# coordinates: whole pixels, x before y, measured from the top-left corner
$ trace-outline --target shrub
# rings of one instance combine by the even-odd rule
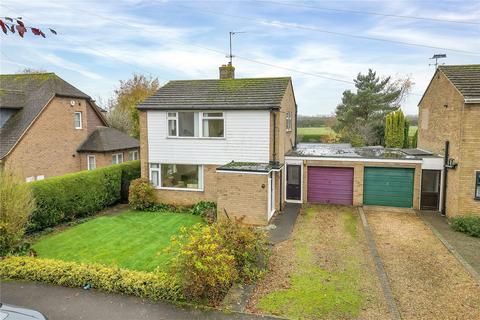
[[[217,210],[216,205],[214,202],[202,201],[200,201],[189,209],[190,214],[195,215],[201,216],[207,223],[211,223],[215,222]]]
[[[132,181],[130,185],[129,194],[129,203],[132,208],[138,210],[147,210],[151,208],[155,205],[155,197],[154,188],[151,183],[147,179],[143,178],[139,178]]]
[[[106,267],[98,264],[80,264],[73,262],[69,262],[47,259],[40,259],[28,257],[9,257],[0,261],[0,278],[5,279],[35,281],[70,287],[81,287],[88,283],[94,288],[99,289],[107,292],[129,294],[145,298],[156,300],[160,299],[179,300],[183,299],[182,292],[178,281],[175,277],[163,272],[145,272]]]
[[[186,297],[194,300],[207,301],[214,304],[220,300],[236,280],[249,281],[256,279],[261,273],[266,264],[264,263],[268,250],[265,234],[250,228],[227,221],[205,226],[198,225],[189,230],[183,229],[181,235],[172,239],[174,244],[180,246],[179,254],[176,258],[173,269],[182,276],[182,286]]]
[[[173,266],[173,270],[178,274],[182,275],[181,279],[185,297],[198,301],[208,301],[212,303],[218,302],[224,295],[238,276],[236,268],[235,258],[224,245],[224,240],[216,225],[197,225],[189,230],[183,229],[181,234],[177,237],[172,238],[172,243],[179,244],[180,249]]]
[[[9,254],[20,243],[25,231],[26,226],[30,215],[34,209],[35,205],[32,193],[28,185],[23,180],[8,172],[2,171],[0,174],[0,257]]]
[[[454,217],[450,219],[452,227],[455,231],[463,232],[464,233],[474,237],[479,237],[480,239],[480,216],[475,216],[471,215],[473,216],[460,216]]]
[[[36,208],[31,217],[28,228],[29,232],[42,230],[76,218],[88,216],[101,210],[115,203],[120,200],[121,181],[122,173],[122,167],[118,165],[87,171],[83,171],[33,182],[29,184],[31,187],[36,203]]]
[[[129,192],[129,188],[131,181],[135,179],[140,178],[141,173],[140,160],[136,160],[134,161],[130,161],[117,165],[121,169],[122,173],[121,178],[121,201],[128,201]]]

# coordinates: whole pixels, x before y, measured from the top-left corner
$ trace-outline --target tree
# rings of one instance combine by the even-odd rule
[[[119,88],[115,90],[113,99],[109,103],[109,110],[107,117],[111,126],[127,133],[136,138],[139,138],[139,115],[136,106],[142,102],[148,97],[154,94],[159,88],[159,82],[157,78],[147,77],[145,75],[133,74],[132,78],[126,81],[120,80],[120,84]]]
[[[408,128],[406,129],[407,120],[401,110],[397,110],[386,115],[385,122],[385,143],[386,147],[393,148],[401,148],[405,146],[405,140],[407,140],[407,147],[408,145]],[[405,134],[407,135],[405,138]]]
[[[17,32],[19,36],[23,38],[25,34],[30,30],[32,34],[36,36],[40,36],[46,38],[45,34],[40,28],[36,27],[26,26],[21,17],[14,18],[8,17],[0,17],[0,28],[6,36],[10,33],[14,34]],[[51,34],[57,35],[57,33],[54,29],[48,28]]]
[[[418,136],[418,129],[417,129],[411,140],[411,144],[410,144],[412,148],[417,148]]]
[[[337,122],[334,128],[336,132],[340,133],[344,142],[354,142],[358,145],[369,145],[382,144],[383,138],[383,133],[384,119],[387,114],[398,109],[410,90],[412,83],[409,78],[394,80],[390,77],[380,78],[376,74],[372,69],[369,69],[368,74],[364,75],[360,73],[354,81],[356,89],[356,93],[349,90],[343,91],[342,101],[337,107],[336,112]]]

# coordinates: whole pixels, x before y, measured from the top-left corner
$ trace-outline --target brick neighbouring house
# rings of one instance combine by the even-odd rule
[[[451,160],[446,163],[447,169],[442,177],[444,182],[446,176],[444,208],[444,212],[449,216],[473,214],[480,215],[480,65],[459,65],[439,66],[419,103],[419,126],[418,147],[445,156],[446,142],[450,142],[447,158]]]
[[[282,190],[285,175],[284,156],[296,145],[296,106],[291,78],[266,78],[234,79],[234,66],[220,66],[220,79],[202,80],[170,81],[144,102],[138,106],[140,113],[140,129],[142,177],[148,177],[155,186],[158,201],[180,205],[191,205],[203,200],[217,202],[218,217],[229,216],[251,225],[266,225],[275,212],[281,210],[285,199]]]
[[[29,181],[45,178],[88,169],[90,159],[90,167],[102,167],[130,157],[138,158],[139,142],[114,128],[106,128],[107,124],[100,110],[91,98],[53,73],[34,73],[32,74],[22,74],[0,75],[0,165],[3,170],[14,171]]]

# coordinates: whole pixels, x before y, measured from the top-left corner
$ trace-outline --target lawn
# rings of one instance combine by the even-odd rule
[[[249,304],[250,311],[271,314],[294,319],[349,319],[353,318],[372,319],[381,319],[388,318],[388,313],[372,259],[368,252],[358,216],[355,208],[338,206],[313,206],[303,210],[299,217],[291,239],[274,247],[270,263],[270,270],[266,277],[258,284],[254,297]]]
[[[154,271],[157,267],[161,270],[167,270],[176,252],[168,252],[164,249],[169,246],[171,236],[177,234],[182,226],[189,227],[202,222],[202,218],[190,214],[129,211],[118,215],[110,216],[102,216],[55,234],[46,235],[32,246],[40,258],[50,258],[68,261],[96,263],[130,269],[145,271]]]
[[[326,135],[334,133],[333,129],[329,127],[325,126],[321,127],[302,127],[297,129],[299,135]]]

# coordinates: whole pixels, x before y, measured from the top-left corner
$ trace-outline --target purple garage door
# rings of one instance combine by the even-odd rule
[[[319,203],[337,204],[352,205],[353,201],[353,168],[318,167],[308,167],[308,202]]]

